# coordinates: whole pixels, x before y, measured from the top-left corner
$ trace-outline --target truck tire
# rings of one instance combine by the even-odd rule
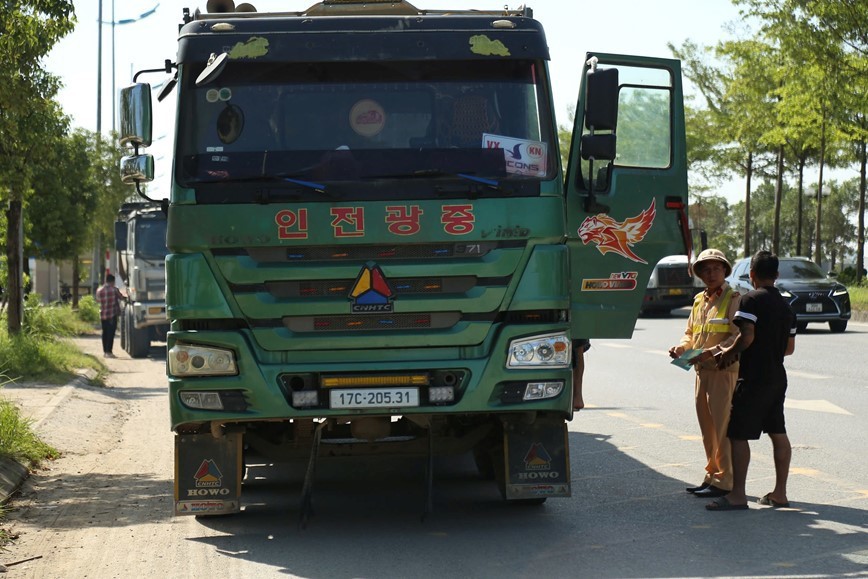
[[[126,307],[119,317],[119,328],[120,345],[122,350],[128,353],[128,342],[129,342],[127,333],[126,312]]]
[[[493,457],[489,449],[480,445],[473,449],[473,455],[474,461],[480,476],[484,480],[495,480],[495,474]]]
[[[149,328],[136,329],[133,323],[132,312],[128,311],[126,318],[128,333],[128,344],[127,353],[133,358],[146,358],[150,349],[150,335]]]

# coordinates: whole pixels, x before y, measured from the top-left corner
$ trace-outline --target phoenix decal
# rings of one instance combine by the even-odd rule
[[[578,230],[578,234],[584,245],[594,242],[599,252],[604,255],[613,252],[638,263],[647,264],[647,261],[638,256],[632,249],[633,246],[642,241],[651,227],[656,215],[656,208],[655,201],[653,198],[648,209],[644,210],[637,216],[628,218],[622,222],[618,222],[608,215],[601,213],[585,219]]]

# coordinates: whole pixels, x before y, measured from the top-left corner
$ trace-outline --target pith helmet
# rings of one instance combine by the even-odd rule
[[[701,252],[693,263],[689,267],[689,273],[691,276],[695,275],[695,267],[701,263],[709,261],[718,261],[724,264],[725,268],[725,276],[729,276],[732,271],[731,265],[722,251],[715,249],[706,249]]]

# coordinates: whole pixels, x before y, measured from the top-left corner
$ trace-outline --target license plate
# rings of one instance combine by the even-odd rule
[[[822,304],[820,303],[807,303],[806,306],[806,312],[811,313],[817,313],[822,312]]]
[[[680,288],[673,288],[668,290],[668,294],[671,295],[681,295],[686,294],[684,290]]]
[[[330,390],[330,408],[335,409],[378,408],[407,407],[414,407],[419,406],[419,388],[401,387],[399,388],[376,388],[366,389],[360,388]]]

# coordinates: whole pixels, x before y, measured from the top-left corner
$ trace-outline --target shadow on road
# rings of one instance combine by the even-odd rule
[[[424,504],[423,461],[378,459],[319,466],[314,498],[315,515],[306,530],[298,529],[302,464],[294,470],[269,467],[251,469],[243,500],[247,510],[239,515],[198,519],[210,532],[188,540],[213,546],[217,553],[276,567],[280,572],[307,577],[422,577],[455,576],[478,577],[657,577],[807,574],[835,574],[860,573],[868,570],[865,510],[837,506],[794,503],[793,510],[775,510],[753,504],[748,512],[712,513],[704,509],[705,502],[684,492],[684,482],[660,474],[614,447],[603,434],[571,433],[573,498],[551,499],[543,506],[530,507],[503,503],[492,483],[480,480],[470,458],[449,465],[441,460],[436,468],[434,513],[422,523],[419,518]]]

